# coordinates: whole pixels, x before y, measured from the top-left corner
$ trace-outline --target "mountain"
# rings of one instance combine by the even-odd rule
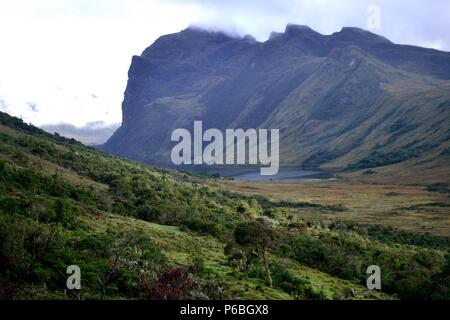
[[[85,125],[81,127],[77,127],[73,125],[65,123],[51,125],[53,124],[43,125],[41,127],[42,129],[50,133],[57,133],[63,137],[72,138],[85,144],[93,146],[102,144],[106,142],[119,127],[119,124],[114,124],[108,125],[101,122],[92,122]]]
[[[219,32],[211,32],[191,27],[179,33],[163,36],[138,56],[133,57],[123,104],[123,124],[102,147],[105,151],[146,163],[170,166],[170,151],[174,144],[170,140],[170,133],[177,128],[192,129],[194,120],[202,120],[204,128],[275,128],[280,129],[280,165],[361,170],[380,167],[403,163],[406,170],[416,170],[417,166],[426,171],[450,164],[450,53],[406,45],[398,45],[381,36],[356,28],[345,28],[331,35],[323,35],[305,26],[288,25],[284,33],[273,33],[267,42],[257,42],[250,36],[235,38]],[[450,180],[448,173],[443,179]]]

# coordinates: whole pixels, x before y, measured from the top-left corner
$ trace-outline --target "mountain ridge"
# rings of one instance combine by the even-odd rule
[[[322,35],[308,27],[289,24],[284,33],[273,36],[264,42],[256,42],[248,37],[238,38],[219,32],[210,32],[196,28],[189,28],[178,33],[161,37],[140,56],[133,58],[123,105],[123,125],[102,148],[106,151],[146,163],[170,166],[170,132],[177,128],[191,129],[193,121],[202,120],[205,128],[279,128],[281,132],[281,165],[328,166],[357,168],[359,163],[376,152],[387,153],[393,141],[407,141],[411,135],[427,140],[433,127],[442,136],[438,145],[426,149],[436,149],[433,153],[441,153],[448,145],[449,110],[436,108],[450,100],[447,88],[450,77],[450,53],[410,46],[397,45],[383,37],[358,28],[345,28],[330,35]],[[416,128],[407,125],[396,131],[380,130],[401,120],[417,124]],[[420,146],[420,141],[414,144],[410,142],[397,145],[402,148],[409,145],[408,150]],[[425,123],[421,118],[427,111],[432,115]],[[403,106],[401,110],[397,110],[407,100],[416,107]],[[373,146],[369,149],[361,148],[361,144]],[[444,120],[439,123],[430,118]],[[340,141],[343,147],[336,145]],[[420,153],[413,156],[420,158]]]

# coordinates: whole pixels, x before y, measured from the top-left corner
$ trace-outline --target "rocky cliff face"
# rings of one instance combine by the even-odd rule
[[[366,168],[407,161],[422,159],[429,161],[448,159],[450,116],[450,53],[410,46],[397,45],[382,37],[357,28],[346,28],[329,36],[322,35],[305,26],[288,25],[284,33],[274,34],[264,43],[256,42],[252,37],[234,38],[224,34],[189,28],[179,33],[161,37],[140,56],[133,57],[123,105],[123,124],[103,147],[106,151],[150,164],[170,165],[170,151],[174,144],[170,140],[170,133],[177,128],[192,128],[193,120],[202,120],[205,128],[280,128],[281,165],[291,165],[361,168]]]

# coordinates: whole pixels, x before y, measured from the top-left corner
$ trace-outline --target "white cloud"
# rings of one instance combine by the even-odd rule
[[[81,16],[72,14],[78,10],[69,10],[63,6],[64,11],[59,14],[50,9],[45,15],[41,10],[38,14],[14,14],[20,5],[10,6],[5,10],[0,4],[0,37],[2,45],[0,52],[0,99],[4,100],[6,105],[2,109],[37,125],[49,123],[69,123],[80,126],[92,121],[104,120],[107,124],[121,122],[121,103],[126,85],[128,69],[133,55],[139,54],[149,45],[162,34],[177,32],[188,26],[193,15],[189,8],[171,4],[149,3],[142,1],[135,1],[136,6],[125,12],[104,16],[91,13]],[[37,104],[38,112],[32,112],[28,106],[29,101]],[[51,4],[55,1],[44,1]]]

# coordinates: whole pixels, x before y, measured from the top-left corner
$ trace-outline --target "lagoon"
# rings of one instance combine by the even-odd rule
[[[278,174],[270,176],[264,176],[260,174],[260,167],[238,167],[234,166],[230,167],[220,166],[213,166],[209,167],[205,166],[197,167],[192,166],[183,168],[198,174],[213,175],[220,175],[221,177],[230,178],[237,180],[258,181],[283,181],[287,182],[292,181],[318,179],[328,179],[334,176],[335,171],[315,170],[308,170],[298,167],[280,167]]]

